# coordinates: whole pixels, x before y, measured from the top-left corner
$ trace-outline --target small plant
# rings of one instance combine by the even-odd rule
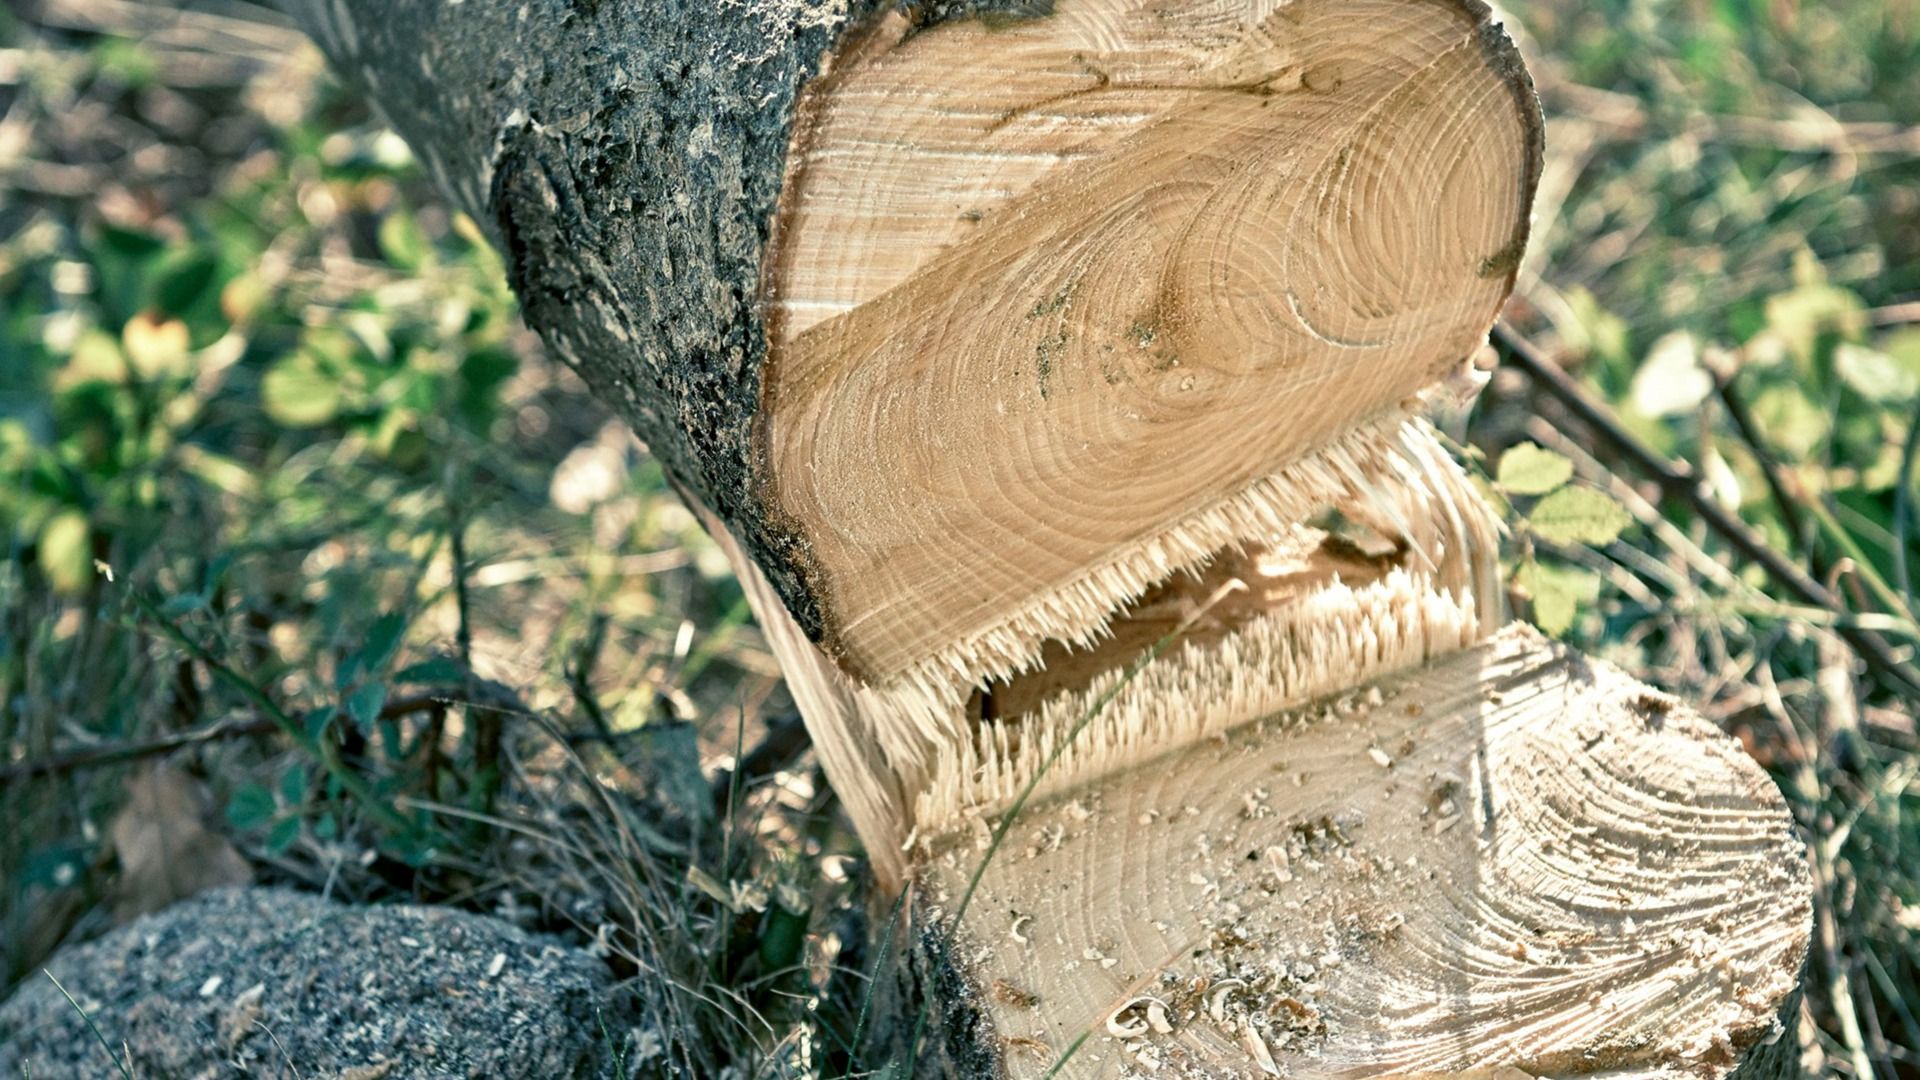
[[[1507,449],[1500,459],[1492,486],[1516,531],[1518,554],[1510,569],[1514,583],[1530,598],[1533,620],[1545,632],[1558,637],[1567,634],[1580,610],[1599,599],[1600,577],[1591,570],[1545,554],[1575,545],[1604,546],[1618,539],[1632,519],[1618,501],[1596,489],[1573,483],[1574,466],[1570,458],[1526,442]]]

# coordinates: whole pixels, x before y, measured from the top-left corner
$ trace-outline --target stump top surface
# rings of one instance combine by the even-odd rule
[[[1776,1018],[1794,991],[1809,937],[1809,881],[1781,794],[1735,742],[1669,697],[1515,627],[1480,647],[1305,712],[1275,718],[1027,810],[985,872],[954,946],[1011,1076],[1042,1076],[1082,1036],[1060,1077],[1433,1074],[1729,1076],[1756,1046],[1782,1036]],[[936,853],[921,899],[931,913],[957,902],[981,856],[971,836],[954,836]]]
[[[826,644],[845,669],[869,684],[970,682],[1034,666],[1048,640],[1092,642],[1115,607],[1243,535],[1215,536],[1225,519],[1248,517],[1248,488],[1404,406],[1476,350],[1510,289],[1526,235],[1542,145],[1538,107],[1516,52],[1478,0],[1056,0],[1041,18],[955,21],[919,31],[897,15],[847,46],[803,98],[764,295],[770,323],[764,434],[772,502],[807,538],[804,556],[826,612]]]

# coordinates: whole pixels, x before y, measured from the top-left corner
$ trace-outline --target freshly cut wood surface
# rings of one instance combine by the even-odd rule
[[[897,16],[850,45],[804,97],[765,290],[771,308],[764,425],[771,501],[802,536],[832,653],[863,681],[976,679],[1030,665],[1046,640],[1088,638],[1122,602],[1221,546],[1195,519],[1232,514],[1266,476],[1401,408],[1475,349],[1511,286],[1538,166],[1539,115],[1518,56],[1476,0],[1058,0],[1049,16],[1003,22],[961,20],[913,34]]]
[[[1408,421],[1350,444],[1344,455],[1269,477],[1266,504],[1294,511],[1227,521],[1244,540],[1192,574],[1175,573],[1111,619],[1100,641],[1074,650],[1050,644],[1043,669],[989,684],[991,709],[978,688],[960,679],[939,687],[865,685],[851,678],[805,636],[761,572],[711,513],[702,519],[727,552],[884,890],[897,890],[926,839],[1001,810],[1044,770],[1041,790],[1076,785],[1157,757],[1265,715],[1429,660],[1477,641],[1502,620],[1497,583],[1497,520],[1424,421]],[[1340,536],[1304,524],[1332,512]],[[1102,704],[1091,724],[1081,721],[1094,701]]]
[[[1040,1077],[1085,1034],[1057,1076],[1086,1077],[1469,1075],[1482,1077],[1783,1075],[1795,1040],[1778,1022],[1797,989],[1810,922],[1806,871],[1779,791],[1733,741],[1667,696],[1515,627],[1418,673],[1348,692],[1308,712],[1272,718],[1027,809],[986,871],[958,929],[946,923],[983,853],[967,831],[940,841],[917,898],[985,1016],[985,1038],[1013,1077]]]
[[[1325,592],[1339,582],[1354,590],[1373,586],[1400,564],[1397,551],[1375,557],[1328,542],[1322,531],[1301,526],[1290,535],[1224,552],[1198,572],[1179,574],[1159,584],[1117,614],[1107,627],[1107,639],[1098,651],[1075,651],[1056,642],[1048,643],[1039,669],[992,683],[970,703],[970,721],[1001,722],[1041,712],[1053,699],[1076,698],[1098,679],[1157,648],[1168,650],[1187,643],[1204,647],[1245,632],[1251,624],[1293,604],[1299,597]]]
[[[1412,422],[1356,469],[1348,498],[1325,505],[1382,551],[1376,559],[1355,559],[1347,541],[1299,524],[1223,553],[1198,572],[1177,574],[1116,615],[1095,647],[1078,651],[1050,649],[1044,670],[988,685],[995,699],[991,717],[968,709],[968,726],[945,737],[926,755],[930,768],[915,798],[912,820],[923,836],[944,832],[957,820],[997,813],[1036,780],[1041,794],[1123,770],[1275,712],[1409,668],[1475,643],[1505,623],[1497,584],[1498,520],[1423,422]],[[899,696],[870,692],[868,697],[898,715],[909,713]]]

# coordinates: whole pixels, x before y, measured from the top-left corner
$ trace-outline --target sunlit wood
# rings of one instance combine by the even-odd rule
[[[1795,1041],[1780,1010],[1793,1000],[1811,920],[1806,869],[1777,789],[1735,742],[1671,699],[1516,627],[1427,671],[1347,692],[1032,807],[991,862],[944,956],[963,972],[1009,1076],[1038,1078],[1085,1033],[1089,1036],[1059,1075],[1074,1077],[1357,1077],[1383,1074],[1480,1077],[1789,1075]],[[935,921],[950,916],[983,854],[963,832],[941,842],[919,900]]]
[[[1117,605],[1176,567],[1198,563],[1222,541],[1195,521],[1251,498],[1250,486],[1428,387],[1476,348],[1511,285],[1537,166],[1538,117],[1516,56],[1479,6],[1459,0],[1060,0],[1051,16],[1004,25],[964,20],[913,35],[895,18],[849,49],[804,100],[767,289],[772,311],[766,426],[773,497],[809,541],[805,554],[827,608],[828,647],[849,670],[871,683],[944,672],[1001,673],[1031,662],[1044,640],[1087,637]]]

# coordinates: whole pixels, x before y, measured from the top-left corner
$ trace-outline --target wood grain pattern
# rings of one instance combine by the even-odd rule
[[[848,675],[803,635],[764,576],[710,513],[702,519],[727,551],[882,885],[890,891],[908,880],[913,855],[931,838],[1004,808],[1058,746],[1066,749],[1043,776],[1046,789],[1088,782],[1270,713],[1464,647],[1500,624],[1496,521],[1424,421],[1406,421],[1350,445],[1340,456],[1270,478],[1269,505],[1291,507],[1293,515],[1227,520],[1243,540],[1192,574],[1171,573],[1142,602],[1118,611],[1097,642],[1073,648],[1050,644],[1044,668],[995,685],[1002,703],[991,722],[982,717],[973,685],[957,677],[941,687],[868,685]],[[1327,509],[1376,533],[1388,553],[1367,561],[1328,547],[1328,533],[1302,524]],[[1115,685],[1163,639],[1165,647],[1117,690]],[[1105,702],[1090,725],[1079,722],[1094,701]]]
[[[1504,607],[1493,587],[1499,578],[1497,520],[1424,422],[1407,422],[1394,443],[1376,448],[1349,492],[1326,503],[1349,522],[1365,523],[1385,550],[1378,558],[1355,560],[1343,541],[1318,528],[1296,525],[1222,552],[1203,568],[1175,575],[1114,616],[1098,646],[1077,650],[1050,647],[1045,669],[994,685],[994,718],[970,716],[966,730],[938,746],[912,818],[924,835],[1004,809],[1037,776],[1040,793],[1080,784],[1148,761],[1277,711],[1467,647],[1504,623]]]
[[[1762,1044],[1793,1037],[1777,1021],[1796,989],[1811,918],[1806,871],[1779,791],[1733,741],[1673,700],[1517,626],[1426,671],[1342,694],[1314,709],[1279,716],[1029,809],[986,874],[959,928],[942,923],[981,856],[968,833],[946,838],[918,897],[969,978],[1011,1077],[1042,1076],[1082,1033],[1092,1033],[1058,1075],[1069,1077],[1393,1076],[1728,1076]]]
[[[1186,524],[1430,385],[1474,350],[1510,287],[1536,171],[1538,118],[1523,71],[1482,7],[1449,0],[1060,0],[1051,16],[1002,27],[963,21],[915,35],[884,25],[808,93],[776,240],[765,436],[774,502],[809,540],[806,556],[827,612],[828,648],[863,681],[1004,673],[1034,660],[1044,639],[1084,636],[1150,582],[1211,553],[1180,536]]]

